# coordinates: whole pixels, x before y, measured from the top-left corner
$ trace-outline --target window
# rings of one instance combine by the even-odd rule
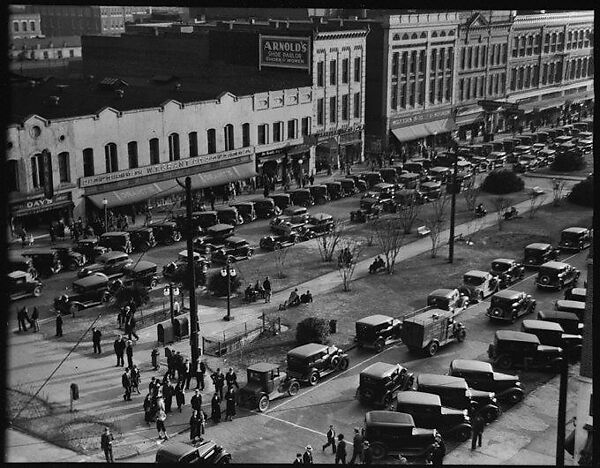
[[[361,104],[360,93],[358,92],[354,94],[354,101],[353,105],[354,113],[354,118],[360,118],[361,112]]]
[[[335,85],[337,82],[337,78],[336,74],[337,70],[337,61],[335,60],[331,60],[329,69],[330,79],[329,81],[330,85]]]
[[[435,95],[435,78],[431,78],[429,84],[429,103],[432,104],[434,103]]]
[[[529,88],[531,85],[531,67],[527,67],[526,69],[525,76],[525,88]]]
[[[283,122],[276,122],[272,124],[273,130],[273,142],[278,142],[282,141],[283,137],[282,133],[283,131]]]
[[[31,31],[35,31],[36,30],[35,23],[34,21],[30,21],[30,29]]]
[[[497,49],[496,44],[492,44],[491,46],[490,61],[490,65],[494,65],[495,64],[495,60],[496,50]]]
[[[567,35],[567,42],[566,47],[567,49],[571,49],[572,45],[573,32],[571,31],[569,31]]]
[[[468,69],[472,68],[472,57],[473,51],[472,47],[469,47],[468,49],[467,66]]]
[[[317,101],[317,125],[323,125],[324,123],[324,99],[320,97]]]
[[[211,154],[216,152],[216,130],[214,129],[210,129],[208,130],[207,131],[207,154]]]
[[[575,63],[576,63],[575,60],[571,60],[570,65],[570,79],[574,79],[575,77],[575,70],[576,72]]]
[[[49,57],[49,52],[47,51],[43,51],[43,57],[44,59],[48,59]]]
[[[398,75],[399,61],[398,63],[399,57],[399,53],[394,53],[392,57],[392,76],[396,76]]]
[[[320,61],[317,64],[317,86],[321,86],[320,87],[324,86],[324,62]]]
[[[491,96],[493,93],[493,80],[492,75],[489,75],[488,78],[488,96]]]
[[[459,81],[459,98],[461,102],[464,98],[464,79],[461,78]]]
[[[584,58],[582,61],[582,65],[581,76],[584,77],[587,75],[587,58]],[[559,65],[560,67],[560,62]]]
[[[69,51],[69,55],[71,58],[75,57],[75,53],[74,49],[70,49]]]
[[[63,152],[58,155],[59,173],[59,177],[60,183],[69,183],[71,179],[70,178],[70,160],[68,152]]]
[[[465,82],[466,90],[465,100],[469,100],[471,97],[471,79],[469,78],[467,78]]]
[[[250,145],[250,124],[245,122],[242,126],[242,146],[245,147],[249,147]]]
[[[43,187],[44,183],[43,160],[43,155],[39,154],[31,158],[32,179],[33,187],[35,188],[39,188]]]
[[[527,44],[526,55],[532,55],[533,49],[533,36],[529,35],[527,39]]]
[[[560,32],[558,35],[558,39],[557,46],[558,50],[560,51],[564,50],[564,32]]]
[[[354,81],[356,82],[360,82],[361,78],[361,57],[356,57],[354,60]]]
[[[578,48],[583,48],[584,34],[583,30],[582,30],[580,31],[579,32],[579,37]]]
[[[7,160],[7,169],[8,191],[10,192],[15,191],[19,191],[19,182],[18,161],[16,160]]]
[[[548,81],[550,84],[554,83],[555,69],[555,63],[550,63],[549,67],[548,80]]]
[[[518,37],[514,37],[513,40],[512,57],[517,57],[518,51],[518,45],[519,39]]]
[[[479,67],[479,59],[480,51],[479,46],[476,46],[474,52],[474,67],[477,68]]]
[[[235,147],[234,134],[234,128],[232,124],[227,124],[224,128],[224,133],[225,151],[229,151],[234,149]]]
[[[14,32],[19,32],[19,26],[18,22],[14,22],[13,25]]]
[[[158,138],[153,138],[149,140],[150,162],[151,165],[159,164],[160,162],[159,142]]]
[[[349,119],[349,96],[348,94],[344,94],[343,96],[342,94],[342,120],[346,121],[347,120]]]
[[[27,23],[26,21],[22,21],[22,29],[24,32],[27,31]]]
[[[407,52],[403,52],[402,57],[401,68],[401,72],[404,76],[405,75],[407,74],[408,58],[408,54]]]
[[[393,109],[397,109],[397,104],[398,104],[397,100],[398,96],[398,89],[397,85],[393,83],[392,85],[391,92],[391,108]]]
[[[118,158],[117,147],[115,143],[108,143],[105,147],[105,161],[106,173],[109,173],[118,171]]]
[[[309,135],[310,133],[310,124],[311,118],[309,117],[305,117],[301,119],[302,130],[301,128],[302,134],[302,136]]]
[[[94,176],[94,163],[93,148],[87,148],[83,150],[83,173],[84,177]]]
[[[548,64],[544,64],[543,66],[542,73],[542,84],[544,84],[544,86],[547,82],[548,70]]]
[[[440,102],[442,101],[443,93],[443,79],[441,76],[438,80],[437,95],[437,101]]]
[[[555,31],[551,36],[551,44],[550,48],[551,52],[556,52],[557,44],[557,34]]]
[[[57,53],[57,58],[62,59],[63,57],[63,52],[62,50],[58,50]]]
[[[431,63],[430,67],[432,72],[435,72],[437,64],[437,49],[433,49],[431,52]]]
[[[532,84],[533,86],[537,86],[539,83],[539,67],[540,66],[536,65],[533,67]]]
[[[262,124],[257,126],[257,137],[258,143],[259,145],[268,144],[269,139],[268,138],[268,125],[266,124]]]
[[[411,54],[410,73],[414,74],[415,72],[416,67],[417,53],[416,51],[412,51]]]
[[[345,57],[342,61],[342,83],[348,83],[349,81],[349,59]]]
[[[334,96],[329,98],[329,102],[330,112],[329,119],[330,123],[335,123],[337,120],[337,98],[338,97]]]
[[[462,48],[461,50],[460,67],[460,68],[464,70],[465,68],[465,58],[466,54],[465,52],[465,48]]]
[[[406,101],[407,87],[406,83],[404,83],[401,85],[400,100],[400,107],[402,108],[406,108]]]
[[[198,156],[198,141],[197,132],[191,132],[188,134],[189,150],[189,156],[192,157]]]
[[[581,59],[578,59],[577,62],[576,74],[576,78],[580,78],[581,77],[582,61]]]
[[[544,41],[544,50],[543,48],[544,53],[548,53],[549,52],[550,42],[550,34],[545,34]]]
[[[502,55],[501,53],[502,59],[502,63],[506,63],[507,61],[507,44],[505,43],[503,44],[502,45]]]
[[[128,156],[129,168],[137,168],[138,166],[138,148],[136,140],[128,143],[127,147],[128,151]]]
[[[521,68],[519,68],[518,77],[517,88],[520,89],[518,90],[523,89],[524,79],[524,69],[522,66]]]
[[[446,101],[450,101],[451,97],[452,85],[452,79],[451,77],[447,77],[446,79],[445,98]]]
[[[586,48],[589,47],[590,41],[590,34],[589,30],[586,30],[585,33],[584,47]],[[560,33],[561,35],[563,34],[561,33]]]
[[[452,68],[453,55],[454,51],[452,47],[451,46],[448,50],[446,62],[446,69],[449,70]]]
[[[500,92],[504,91],[505,94],[506,88],[506,73],[502,72],[500,79],[501,78]]]
[[[180,152],[179,135],[176,133],[172,133],[168,138],[169,161],[180,160]]]
[[[297,119],[292,119],[287,122],[287,138],[289,139],[293,139],[297,138]]]
[[[425,51],[423,50],[421,50],[419,54],[419,63],[418,70],[420,74],[424,73],[426,64]],[[440,64],[440,68],[442,65],[444,64]]]

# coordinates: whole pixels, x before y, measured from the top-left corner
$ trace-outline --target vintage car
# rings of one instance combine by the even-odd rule
[[[408,370],[399,364],[390,364],[381,362],[377,362],[360,371],[359,386],[357,390],[357,397],[362,404],[388,409],[392,409],[393,402],[398,392],[410,389],[414,382],[414,374],[408,372]]]
[[[287,352],[287,362],[288,374],[291,378],[295,378],[302,382],[306,382],[313,386],[317,384],[322,378],[334,372],[346,370],[349,365],[349,356],[336,346],[330,346],[323,344],[310,343],[295,348]]]
[[[420,184],[419,190],[424,198],[429,201],[436,199],[441,197],[442,191],[442,186],[441,182],[437,181],[433,181],[429,182],[424,182]]]
[[[397,180],[398,173],[395,168],[383,168],[379,170],[380,174],[385,183],[394,184],[396,184]]]
[[[573,362],[581,359],[582,343],[582,335],[566,333],[559,323],[540,320],[524,320],[521,326],[521,331],[525,333],[529,333],[537,336],[542,345],[548,345],[562,348],[566,356]]]
[[[347,197],[353,195],[358,192],[354,180],[347,178],[343,178],[345,179],[338,179],[334,182],[336,182],[340,183],[343,196]]]
[[[212,441],[208,440],[204,440],[198,445],[190,445],[186,443],[173,441],[162,445],[157,451],[155,459],[156,463],[181,464],[200,464],[204,465],[231,464],[231,455],[224,448]]]
[[[36,279],[29,273],[22,271],[13,271],[8,274],[8,292],[9,300],[13,301],[31,296],[39,297],[41,295],[43,286],[42,282]]]
[[[577,335],[582,335],[584,326],[577,314],[571,312],[567,312],[556,310],[550,311],[538,311],[537,319],[560,324],[563,329],[566,333]]]
[[[388,183],[377,183],[369,190],[376,193],[378,198],[381,200],[389,199],[393,198],[395,190],[395,185]]]
[[[237,208],[233,206],[224,206],[222,207],[217,207],[216,211],[219,223],[233,225],[231,226],[236,226],[243,223],[244,221],[242,217],[238,212]]]
[[[76,251],[70,247],[64,247],[51,247],[51,250],[58,252],[59,259],[62,265],[71,271],[75,271],[85,265],[87,261],[86,256]]]
[[[416,457],[430,459],[436,449],[436,445],[439,445],[445,455],[445,446],[441,434],[435,429],[416,428],[412,415],[400,412],[380,410],[366,412],[363,432],[364,438],[370,442],[371,452],[374,460],[381,460],[390,455],[401,454],[406,457]]]
[[[275,218],[270,221],[270,230],[275,233],[289,235],[293,232],[298,230],[301,227],[306,225],[309,217],[306,207],[294,206],[292,205],[283,210],[283,214]]]
[[[527,268],[536,268],[548,261],[557,259],[559,254],[559,249],[555,248],[550,244],[544,243],[533,243],[528,245],[524,249],[524,256],[523,265]]]
[[[224,264],[228,262],[235,262],[245,260],[251,258],[254,252],[253,248],[250,245],[247,240],[236,236],[231,236],[224,240],[223,247],[215,250],[212,254],[211,261],[218,264]]]
[[[502,151],[493,151],[486,157],[489,162],[489,166],[493,169],[504,167],[506,162],[507,156],[506,152]]]
[[[517,161],[513,165],[513,170],[516,172],[523,173],[536,170],[538,167],[538,160],[535,154],[529,153],[524,153],[519,155]]]
[[[501,401],[507,401],[514,404],[522,400],[524,396],[524,393],[518,376],[501,373],[494,371],[491,364],[487,362],[474,360],[456,359],[450,362],[449,373],[450,376],[460,377],[464,378],[470,388],[483,391],[494,392],[497,398]]]
[[[272,235],[268,235],[261,238],[259,244],[260,248],[264,250],[272,251],[293,246],[297,241],[298,236],[293,230],[290,234]]]
[[[296,235],[296,242],[304,242],[313,238],[318,237],[318,234],[314,232],[305,225],[298,227],[293,230],[292,233]]]
[[[555,303],[555,310],[563,312],[567,312],[576,314],[582,322],[584,317],[585,311],[585,302],[569,299],[564,300],[557,300]]]
[[[474,168],[474,171],[478,173],[486,172],[491,169],[488,159],[482,156],[471,156],[469,159]]]
[[[416,189],[418,185],[420,177],[419,173],[407,172],[398,176],[398,184],[402,186],[406,189]]]
[[[426,175],[427,171],[424,164],[424,160],[421,158],[414,158],[416,159],[411,159],[406,162],[403,166],[403,170],[409,173],[418,174],[419,177]]]
[[[306,226],[309,229],[318,234],[323,234],[329,232],[334,229],[334,220],[332,215],[325,213],[317,213],[311,215],[308,219]]]
[[[87,265],[78,272],[78,278],[83,278],[93,273],[102,273],[109,275],[120,274],[125,266],[132,264],[133,260],[124,252],[118,251],[110,251],[98,257],[95,263]]]
[[[539,288],[546,288],[561,289],[567,286],[572,287],[576,287],[580,276],[580,271],[567,263],[555,261],[550,261],[540,265],[536,281],[536,286]]]
[[[330,200],[337,200],[343,197],[345,195],[344,194],[341,182],[337,181],[330,181],[324,183],[327,189],[327,193],[329,194]]]
[[[120,231],[113,232],[107,232],[103,234],[99,237],[99,244],[112,250],[124,252],[128,254],[132,253],[133,249],[129,233]]]
[[[570,251],[580,251],[591,246],[592,240],[591,234],[589,229],[580,227],[572,227],[563,230],[561,233],[561,237],[558,246],[561,250]]]
[[[295,205],[300,206],[308,207],[314,205],[315,201],[312,195],[310,190],[305,188],[306,189],[296,189],[289,192],[291,204]]]
[[[255,203],[251,201],[249,202],[241,202],[231,203],[230,206],[234,207],[238,210],[238,215],[242,217],[244,223],[253,222],[257,217],[255,207]]]
[[[80,253],[85,256],[87,262],[94,262],[97,257],[111,250],[109,248],[99,245],[99,241],[98,238],[89,238],[87,239],[81,239],[77,242],[73,248],[73,250]]]
[[[315,185],[311,185],[307,187],[314,201],[314,204],[322,204],[328,202],[330,199],[330,195],[329,195],[327,186],[323,184],[319,184]]]
[[[427,297],[427,306],[430,307],[437,308],[450,311],[455,314],[462,312],[469,304],[468,297],[460,293],[459,289],[442,289],[433,290]]]
[[[582,302],[586,303],[587,293],[587,288],[570,288],[565,291],[564,296],[565,300],[570,300]]]
[[[38,273],[33,264],[33,260],[29,257],[25,257],[13,251],[9,250],[7,257],[7,270],[9,273],[15,271],[20,271],[28,273],[34,278],[38,278]]]
[[[286,372],[280,371],[280,367],[276,364],[262,362],[252,365],[247,368],[247,385],[240,389],[240,405],[253,410],[256,409],[260,412],[266,411],[269,407],[271,401],[284,396],[294,396],[298,393],[300,386],[298,380],[289,377]]]
[[[234,235],[235,227],[227,224],[218,224],[208,228],[203,235],[195,237],[192,242],[194,251],[198,252],[203,255],[208,254],[216,250],[221,248],[224,244],[225,239]]]
[[[463,410],[455,409],[443,406],[439,396],[435,394],[422,392],[403,392],[396,395],[396,411],[403,413],[410,414],[418,427],[433,429],[437,429],[444,437],[449,436],[463,442],[471,438],[472,430],[471,422],[467,410]]]
[[[480,390],[470,389],[464,378],[452,376],[423,373],[419,373],[416,378],[413,388],[419,392],[424,392],[439,395],[442,405],[468,411],[470,416],[479,415],[488,423],[496,419],[501,412],[494,393]]]
[[[437,166],[431,168],[428,173],[430,180],[433,181],[439,182],[443,184],[447,183],[450,179],[452,175],[452,171],[449,167],[441,166]]]
[[[129,234],[132,246],[133,251],[144,252],[156,246],[157,242],[154,235],[154,229],[150,227],[137,227],[133,228],[127,229],[127,233]]]
[[[308,211],[306,207],[300,206],[291,205],[284,209],[282,213],[282,217],[288,217],[292,223],[302,223],[307,221],[309,216]]]
[[[177,260],[169,263],[163,266],[162,273],[165,278],[172,282],[183,284],[189,276],[188,273],[187,250],[179,252]],[[206,274],[208,270],[209,263],[206,258],[197,252],[194,252],[195,278],[196,286],[205,284]]]
[[[268,197],[264,198],[257,198],[250,201],[254,203],[254,207],[257,217],[263,219],[268,219],[274,216],[281,214],[281,209],[275,205],[275,201],[271,198]]]
[[[410,351],[418,351],[425,352],[430,356],[435,355],[439,348],[455,341],[462,342],[466,339],[466,330],[463,324],[454,320],[454,315],[452,312],[440,309],[429,309],[418,313],[411,317],[404,318],[400,333],[402,341]]]
[[[497,277],[488,272],[476,270],[471,270],[463,275],[463,285],[459,288],[459,292],[467,296],[470,302],[479,302],[499,290],[499,281]]]
[[[555,138],[554,137],[552,144],[549,146],[554,149],[555,149],[561,146],[561,145],[568,144],[574,138],[568,135],[562,135]]]
[[[147,261],[141,260],[126,266],[122,270],[123,275],[109,283],[109,289],[111,293],[115,293],[118,289],[130,286],[134,284],[138,284],[150,289],[154,289],[158,285],[157,266],[155,263]]]
[[[521,145],[527,146],[531,146],[536,140],[533,134],[522,134],[517,137],[516,137],[519,141]]]
[[[271,197],[278,208],[283,211],[286,208],[292,204],[291,197],[290,193],[278,193],[276,194],[272,194]]]
[[[152,228],[153,233],[157,243],[164,245],[170,245],[176,242],[181,241],[182,237],[182,232],[179,228],[176,222],[168,221],[157,221],[155,222],[151,222],[148,227]],[[185,233],[185,225],[183,228]]]
[[[374,349],[377,353],[383,351],[386,343],[391,340],[398,340],[400,337],[400,331],[403,323],[399,320],[385,315],[372,315],[356,321],[355,325],[356,335],[355,340],[357,343],[358,347],[370,348]]]
[[[497,330],[495,334],[494,343],[490,344],[488,348],[488,356],[495,366],[501,369],[522,368],[526,370],[549,370],[559,373],[563,357],[563,350],[559,347],[542,345],[536,335],[519,331],[505,330]]]
[[[425,201],[422,195],[418,190],[414,189],[408,189],[404,188],[406,189],[397,190],[394,195],[394,199],[393,199],[397,206],[404,206],[414,204],[421,204]]]
[[[536,300],[524,292],[509,289],[505,289],[498,292],[493,295],[490,301],[490,305],[485,314],[491,319],[509,321],[514,324],[520,316],[533,313],[536,306]]]
[[[380,173],[376,171],[368,171],[364,172],[360,172],[359,177],[363,179],[366,183],[367,184],[367,188],[371,188],[377,184],[384,182],[382,178]]]
[[[546,145],[543,143],[534,143],[532,146],[532,154],[538,156],[539,152],[546,148]]]
[[[548,140],[548,132],[544,131],[537,131],[536,133],[535,131],[536,141],[539,143],[546,143]]]
[[[97,306],[110,300],[110,294],[108,290],[110,283],[117,277],[113,276],[110,277],[102,273],[93,273],[85,277],[77,280],[73,282],[71,290],[64,294],[54,299],[54,308],[62,314],[74,314],[78,311]]]
[[[365,222],[369,219],[374,219],[378,218],[382,210],[382,205],[378,198],[364,198],[360,200],[360,209],[355,211],[351,211],[350,214],[351,221],[356,222]]]
[[[490,275],[491,274],[499,278],[499,289],[503,289],[523,279],[525,272],[525,268],[514,259],[502,258],[496,258],[491,263]]]
[[[34,250],[26,250],[20,253],[23,256],[31,259],[33,266],[40,276],[50,276],[59,272],[64,268],[58,253],[54,250],[48,249],[36,249]]]
[[[551,165],[554,160],[556,155],[556,151],[552,149],[547,148],[543,148],[545,149],[540,150],[536,155],[540,161],[540,165],[545,166]]]
[[[206,233],[208,229],[220,223],[218,214],[216,210],[207,210],[205,211],[196,211],[192,213],[192,222],[195,229],[194,233]],[[185,227],[185,217],[180,225],[181,232],[186,232]]]

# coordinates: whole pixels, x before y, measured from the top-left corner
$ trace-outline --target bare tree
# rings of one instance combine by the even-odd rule
[[[559,206],[563,198],[563,193],[566,186],[566,181],[563,180],[553,179],[553,206]]]
[[[446,219],[446,209],[450,197],[445,194],[431,202],[432,210],[425,220],[425,224],[430,231],[431,247],[431,257],[436,258],[440,242],[440,235],[443,229]]]
[[[342,280],[343,288],[345,292],[350,291],[350,283],[352,279],[358,259],[364,248],[363,243],[357,240],[350,238],[346,238],[341,243],[341,252],[344,252],[338,259],[338,272]]]
[[[530,203],[529,214],[529,219],[533,219],[542,205],[543,205],[546,199],[546,195],[538,195],[532,192],[529,199]]]
[[[418,201],[416,196],[409,196],[405,202],[406,203],[399,204],[397,209],[398,219],[403,230],[403,234],[409,234],[419,214],[421,209],[421,205]]]
[[[504,197],[501,196],[494,198],[493,202],[496,213],[497,219],[498,229],[501,231],[503,227],[504,214],[510,205],[510,200]]]
[[[476,186],[476,178],[474,173],[467,181],[463,181],[462,193],[466,203],[467,208],[470,212],[474,212],[480,192],[480,188]]]
[[[343,226],[339,220],[335,220],[332,229],[316,239],[320,255],[323,262],[330,262],[333,260],[333,256],[337,246],[345,235],[345,231]]]
[[[386,265],[386,270],[389,275],[394,273],[396,259],[403,244],[405,236],[402,224],[398,218],[385,218],[376,220],[371,223],[371,228],[373,231],[373,236],[375,243],[379,248],[380,253],[384,257]]]
[[[293,246],[290,246],[286,248],[281,248],[274,250],[274,254],[276,270],[276,276],[281,279],[286,277],[287,275],[285,272],[285,267],[287,256],[289,252]]]

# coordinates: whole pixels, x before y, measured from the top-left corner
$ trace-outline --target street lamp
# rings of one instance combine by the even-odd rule
[[[171,321],[173,324],[174,320],[174,296],[178,296],[180,293],[179,288],[171,283],[170,283],[164,288],[163,293],[164,296],[169,296],[170,298],[170,315]]]
[[[105,227],[105,232],[109,231],[108,230],[108,223],[107,208],[108,202],[106,198],[103,198],[104,215]]]
[[[228,257],[225,267],[221,269],[221,276],[227,278],[227,315],[222,320],[228,321],[232,320],[230,309],[231,283],[231,277],[235,277],[237,274],[235,270],[230,265],[231,261]]]

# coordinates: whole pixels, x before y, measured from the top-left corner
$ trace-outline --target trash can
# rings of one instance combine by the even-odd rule
[[[189,321],[187,316],[179,316],[174,318],[173,324],[174,336],[178,338],[181,338],[189,335]]]
[[[170,320],[160,322],[157,326],[158,341],[162,344],[171,343],[174,341],[175,336],[174,332],[173,325]]]
[[[332,320],[329,321],[329,329],[331,334],[333,334],[337,333],[337,320],[332,319]]]

